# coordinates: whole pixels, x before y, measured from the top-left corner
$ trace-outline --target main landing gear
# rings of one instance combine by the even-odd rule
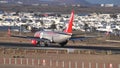
[[[64,47],[67,43],[69,41],[64,41],[66,42],[59,43],[61,47]]]
[[[49,45],[49,42],[45,41],[47,42],[39,41],[38,41],[36,45],[37,47],[44,46],[45,47]]]

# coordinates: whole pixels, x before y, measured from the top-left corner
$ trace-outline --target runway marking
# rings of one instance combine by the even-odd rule
[[[105,40],[108,42],[116,42],[120,43],[120,41],[116,40]]]

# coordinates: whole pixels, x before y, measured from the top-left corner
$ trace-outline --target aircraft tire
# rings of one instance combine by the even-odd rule
[[[37,42],[36,47],[40,47],[40,41],[38,41],[38,44]]]
[[[50,41],[48,40],[44,42],[44,43],[46,47],[50,45]]]
[[[45,43],[41,41],[40,44],[40,46],[43,46],[44,48],[45,44]]]
[[[66,46],[62,44],[61,47],[62,47]]]
[[[67,43],[69,41],[66,41],[62,43],[58,43],[62,46],[60,47],[64,47]]]
[[[46,42],[45,44],[46,48],[48,45]]]

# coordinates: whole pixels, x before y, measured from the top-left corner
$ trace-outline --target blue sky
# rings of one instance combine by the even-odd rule
[[[118,5],[120,5],[120,0],[85,0],[91,3],[96,4],[96,3],[99,4],[103,3],[104,4],[113,4],[111,3]]]

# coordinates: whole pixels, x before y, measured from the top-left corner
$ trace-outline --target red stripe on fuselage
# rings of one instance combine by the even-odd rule
[[[36,32],[34,35],[34,37],[40,37],[40,32]]]

